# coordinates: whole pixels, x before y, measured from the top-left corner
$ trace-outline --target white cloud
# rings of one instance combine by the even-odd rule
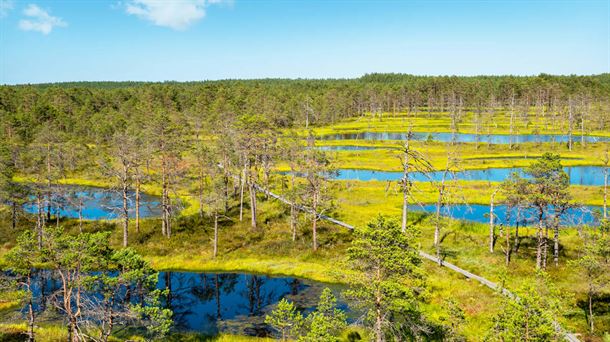
[[[67,23],[58,17],[51,16],[48,12],[33,4],[29,4],[23,12],[27,19],[23,19],[19,21],[19,28],[25,31],[37,31],[42,33],[46,35],[50,33],[55,27],[63,27],[67,26]]]
[[[158,26],[168,27],[177,30],[183,30],[197,21],[202,19],[206,13],[206,7],[210,5],[225,2],[224,0],[129,0],[126,6],[127,13],[152,22]]]
[[[0,0],[0,18],[6,17],[10,11],[14,8],[14,1],[12,0]]]

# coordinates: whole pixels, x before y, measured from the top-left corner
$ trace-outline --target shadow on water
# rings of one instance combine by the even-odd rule
[[[330,287],[339,299],[342,287],[335,285],[329,285],[312,281],[288,277],[273,277],[262,275],[235,273],[159,272],[157,289],[169,289],[169,293],[162,303],[166,307],[172,309],[174,322],[173,331],[178,332],[192,332],[212,336],[222,333],[226,333],[256,336],[268,336],[270,332],[269,328],[264,322],[265,317],[283,297],[293,301],[298,309],[305,313],[314,310],[324,287]],[[34,307],[37,312],[43,312],[48,307],[52,307],[52,300],[61,300],[60,293],[61,283],[57,274],[47,270],[36,271],[32,284]],[[345,310],[349,309],[345,303],[340,300],[339,307]],[[129,300],[136,302],[141,299],[134,294]],[[19,314],[25,317],[26,311],[24,307]],[[96,296],[96,293],[87,293],[86,296]]]

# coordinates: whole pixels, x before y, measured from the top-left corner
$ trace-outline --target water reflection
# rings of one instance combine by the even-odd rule
[[[178,331],[194,331],[210,335],[222,332],[261,336],[268,336],[269,330],[264,321],[265,315],[272,310],[277,302],[285,297],[294,302],[298,309],[304,312],[314,310],[322,290],[327,285],[311,281],[287,277],[273,277],[261,275],[230,273],[159,272],[157,288],[170,290],[163,304],[173,310],[174,329]],[[54,300],[60,300],[61,282],[58,275],[49,270],[38,270],[33,278],[32,287],[35,312],[42,312]],[[141,300],[136,290],[128,300],[135,303]],[[346,303],[340,303],[340,308],[347,310]],[[334,287],[334,291],[337,296],[340,288]],[[26,308],[20,314],[26,315]],[[97,296],[94,292],[87,296]]]
[[[120,211],[123,205],[122,193],[102,188],[93,187],[67,186],[56,186],[52,188],[53,193],[49,199],[45,197],[44,201],[41,205],[45,213],[49,207],[50,214],[56,216],[58,215],[65,218],[78,218],[82,215],[83,219],[95,220],[102,219],[114,219],[120,217]],[[140,217],[147,217],[160,216],[161,212],[159,198],[144,193],[140,193]],[[128,192],[128,199],[129,217],[135,217],[135,192]],[[33,198],[32,202],[24,205],[24,211],[34,214],[38,212],[38,206]]]
[[[410,140],[421,141],[431,141],[472,143],[476,142],[493,144],[526,143],[544,143],[548,142],[563,143],[567,143],[569,139],[568,135],[550,134],[521,134],[512,136],[504,134],[480,134],[441,132],[443,133],[431,132],[413,132]],[[321,140],[405,140],[407,136],[407,132],[362,132],[358,133],[339,133],[319,136]],[[586,135],[583,139],[589,143],[610,141],[610,137],[592,136]],[[575,142],[581,142],[581,136],[575,135],[571,138]]]
[[[475,204],[459,204],[457,205],[452,205],[441,208],[441,214],[455,219],[485,223],[490,223],[489,214],[490,209],[489,205]],[[531,209],[526,209],[512,208],[509,211],[506,205],[496,205],[494,208],[495,222],[496,224],[513,226],[518,224],[519,226],[529,225],[537,222],[536,213]],[[560,221],[563,225],[570,226],[585,224],[593,225],[599,222],[594,212],[602,209],[598,206],[585,206],[577,208],[570,208],[561,217]],[[436,213],[436,206],[433,204],[427,204],[422,206],[411,206],[414,210],[432,213]]]
[[[572,166],[574,167],[563,167],[570,179],[570,184],[575,185],[579,185],[600,186],[604,185],[604,171],[602,166]],[[462,180],[502,182],[515,172],[522,173],[524,168],[491,168],[489,169],[459,171],[454,173],[455,178]],[[380,171],[357,169],[339,169],[337,174],[333,176],[334,179],[341,180],[354,180],[369,181],[373,180],[382,181],[394,181],[403,178],[403,172]],[[415,172],[411,173],[412,179],[416,181],[425,181],[429,180],[438,181],[443,177],[443,172],[442,171],[432,172],[427,175]]]

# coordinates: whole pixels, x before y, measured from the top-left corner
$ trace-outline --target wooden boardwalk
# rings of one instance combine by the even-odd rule
[[[423,258],[461,274],[467,278],[475,280],[495,291],[501,291],[502,294],[510,298],[518,301],[520,298],[508,290],[485,278],[470,272],[446,261],[440,260],[436,257],[420,250],[419,255]],[[287,199],[255,184],[254,187],[256,191],[263,193],[288,205],[292,205],[292,203]],[[325,215],[318,214],[319,219],[322,219],[350,230],[354,230],[354,226]],[[573,334],[564,330],[556,320],[554,323],[556,330],[565,336],[565,340],[572,342],[579,342],[580,340]],[[302,211],[312,214],[314,213],[311,209],[296,205],[295,208]]]

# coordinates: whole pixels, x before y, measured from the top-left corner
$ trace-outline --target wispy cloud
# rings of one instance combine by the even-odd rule
[[[126,12],[131,15],[135,15],[140,18],[150,21],[158,26],[167,27],[177,30],[184,30],[194,23],[202,19],[206,14],[206,7],[213,4],[228,2],[224,0],[129,0],[126,5]]]
[[[46,11],[34,4],[29,4],[23,12],[27,19],[23,19],[19,21],[19,28],[25,31],[35,31],[43,33],[44,35],[48,35],[56,27],[64,27],[68,24],[60,18],[52,16]]]
[[[0,0],[0,18],[6,17],[10,11],[14,8],[14,1],[12,0]]]

